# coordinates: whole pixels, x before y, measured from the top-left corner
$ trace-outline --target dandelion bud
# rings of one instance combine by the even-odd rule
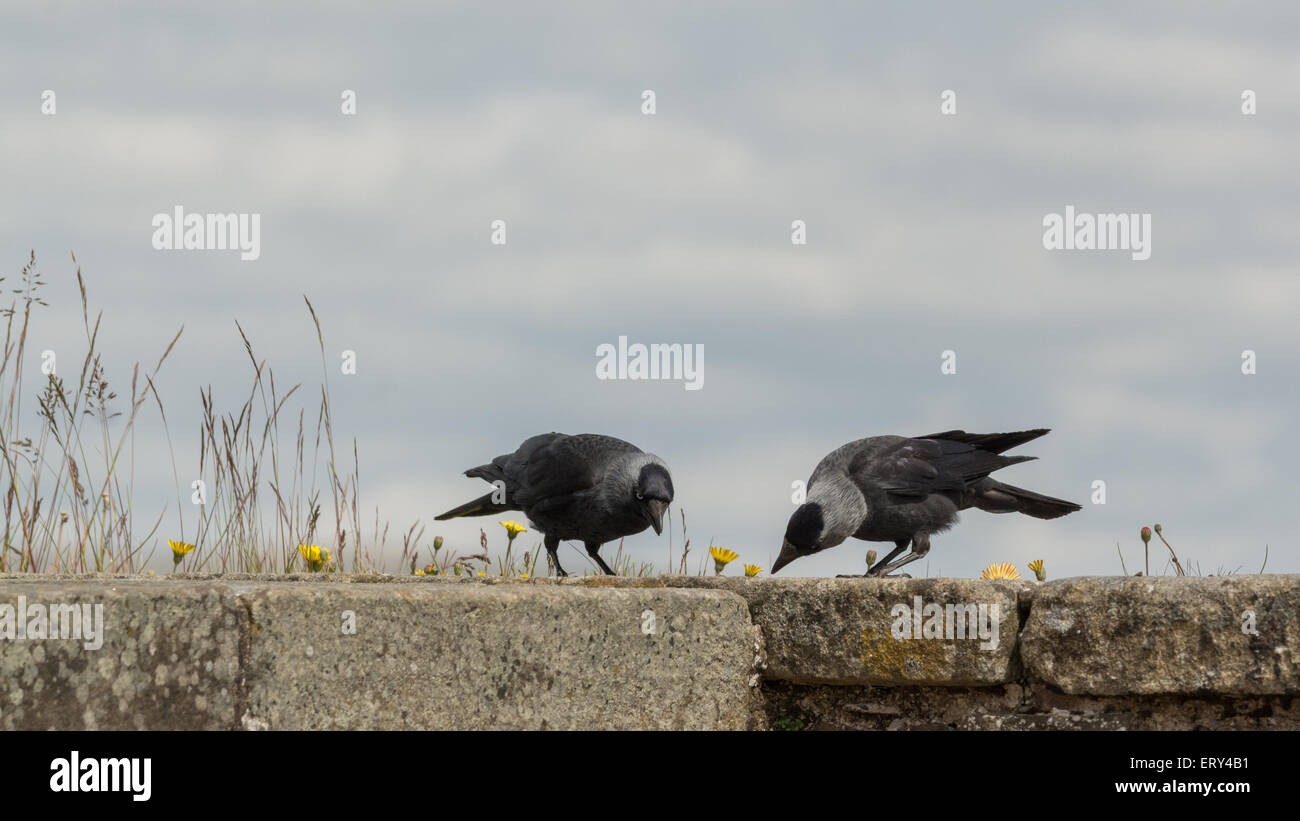
[[[1038,581],[1046,581],[1046,577],[1043,560],[1040,559],[1031,561],[1027,565],[1030,570],[1034,572],[1035,576]]]

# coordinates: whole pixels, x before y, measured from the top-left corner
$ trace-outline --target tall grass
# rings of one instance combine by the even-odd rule
[[[288,400],[302,387],[298,383],[281,393],[271,369],[257,357],[244,329],[235,324],[254,373],[244,403],[231,412],[219,412],[211,386],[199,392],[202,415],[199,432],[197,478],[181,481],[165,406],[154,381],[184,331],[179,329],[150,371],[134,364],[126,410],[117,410],[119,396],[110,386],[99,348],[102,311],[90,321],[88,291],[79,264],[75,270],[81,299],[86,350],[75,386],[67,383],[47,351],[41,354],[44,388],[37,397],[36,431],[24,430],[31,420],[24,416],[24,370],[33,353],[27,349],[35,309],[49,307],[41,296],[42,280],[33,251],[22,269],[11,305],[0,312],[6,322],[5,344],[0,354],[0,487],[3,491],[4,528],[0,572],[141,572],[164,536],[196,544],[179,569],[209,572],[283,572],[302,568],[297,545],[316,543],[321,533],[321,492],[316,480],[323,445],[332,531],[330,570],[373,571],[382,560],[360,541],[359,463],[355,439],[351,472],[341,471],[330,407],[323,332],[312,304],[305,303],[316,330],[324,375],[314,431],[309,431],[304,408],[297,412],[293,453],[286,461],[280,452],[280,428]],[[142,528],[137,526],[134,490],[136,422],[151,397],[163,424],[177,488],[176,511],[179,534],[159,534],[166,504]]]
[[[50,351],[40,354],[46,384],[37,398],[39,427],[34,436],[23,433],[23,379],[34,307],[48,307],[39,292],[46,283],[37,272],[34,251],[20,273],[20,287],[11,290],[17,297],[2,312],[6,322],[5,344],[0,355],[0,484],[4,493],[4,534],[0,557],[0,571],[132,572],[148,560],[144,552],[162,520],[162,513],[143,534],[136,529],[133,503],[134,473],[134,426],[142,407],[154,391],[153,380],[182,333],[178,330],[151,372],[141,375],[138,362],[132,372],[130,400],[125,420],[113,423],[122,413],[111,409],[117,395],[109,385],[97,346],[102,314],[90,323],[86,287],[78,264],[76,274],[81,297],[87,350],[74,388],[58,375],[57,360]]]
[[[282,392],[270,367],[258,358],[243,327],[235,324],[254,375],[246,399],[234,412],[217,413],[211,386],[200,392],[202,411],[199,454],[199,487],[193,487],[192,506],[197,498],[198,520],[195,530],[195,559],[186,561],[189,569],[199,572],[278,573],[305,569],[297,546],[324,542],[332,557],[327,569],[344,570],[349,560],[353,572],[374,572],[380,561],[360,541],[359,462],[356,440],[352,442],[353,470],[340,473],[335,442],[328,386],[328,369],[323,367],[322,386],[314,430],[309,430],[304,408],[286,423],[293,432],[293,451],[287,461],[281,455],[281,423],[289,399],[303,386],[299,383]],[[325,472],[333,524],[329,539],[323,539],[321,490],[316,484],[323,445],[326,452]],[[316,330],[323,365],[326,357],[323,336],[313,305],[304,298]],[[177,500],[184,534],[184,504]]]

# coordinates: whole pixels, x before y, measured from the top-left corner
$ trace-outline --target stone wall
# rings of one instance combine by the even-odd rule
[[[112,578],[0,576],[0,729],[224,729],[441,728],[794,729],[798,728],[961,729],[1300,729],[1300,576],[1239,576],[1196,578],[1077,578],[1043,583],[949,579],[759,579],[698,577],[534,579],[338,576]]]

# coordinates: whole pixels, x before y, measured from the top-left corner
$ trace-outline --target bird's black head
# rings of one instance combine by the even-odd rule
[[[809,502],[800,506],[790,518],[781,552],[772,568],[774,574],[796,558],[818,552],[821,548],[821,542],[825,524],[821,505],[815,502]]]
[[[645,465],[640,469],[634,492],[635,502],[643,516],[648,520],[657,534],[662,534],[662,517],[675,496],[669,471],[661,464],[652,462]]]

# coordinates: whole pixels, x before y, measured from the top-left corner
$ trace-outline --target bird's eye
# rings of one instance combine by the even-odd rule
[[[642,493],[643,492],[637,491],[635,495],[637,500],[642,500],[644,497]]]

